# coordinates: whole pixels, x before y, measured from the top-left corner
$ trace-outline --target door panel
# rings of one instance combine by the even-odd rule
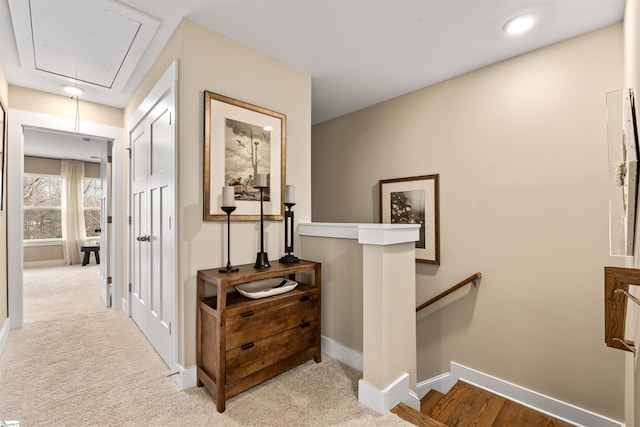
[[[146,154],[147,150],[146,132],[143,126],[139,126],[131,135],[131,148],[132,156],[131,160],[132,176],[131,188],[132,196],[131,210],[132,222],[131,227],[132,249],[132,267],[131,300],[130,304],[132,317],[143,331],[147,329],[148,293],[148,246],[145,240],[147,233],[147,214],[146,181],[145,175],[148,161]]]
[[[173,91],[168,91],[155,105],[141,122],[137,131],[132,134],[131,184],[132,202],[132,285],[131,298],[132,316],[151,343],[170,367],[175,363],[175,342],[172,327],[175,320],[176,270],[174,213],[175,208],[175,128],[172,122],[173,102]]]
[[[163,270],[171,265],[175,258],[166,256],[165,249],[171,246],[171,233],[164,225],[170,223],[173,210],[171,200],[172,165],[175,158],[173,154],[173,129],[168,99],[166,97],[153,108],[148,119],[150,132],[149,147],[150,168],[148,176],[148,190],[151,198],[150,202],[151,252],[151,272],[150,288],[152,305],[150,309],[152,320],[150,326],[154,346],[160,354],[168,354],[172,349],[171,326],[173,318],[172,306],[162,304],[165,295],[170,294],[174,284],[174,273],[163,274]]]

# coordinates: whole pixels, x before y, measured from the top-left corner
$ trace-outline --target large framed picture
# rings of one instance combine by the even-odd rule
[[[439,233],[439,174],[392,179],[379,180],[380,204],[380,222],[395,224],[420,224],[420,238],[416,243],[416,262],[440,264]]]
[[[260,190],[256,186],[256,175],[262,174],[267,176],[267,187],[262,189],[264,220],[282,220],[284,216],[285,153],[286,115],[205,90],[204,97],[204,220],[226,220],[227,216],[222,210],[222,186],[233,186],[236,209],[231,217],[232,220],[259,220],[261,211]]]

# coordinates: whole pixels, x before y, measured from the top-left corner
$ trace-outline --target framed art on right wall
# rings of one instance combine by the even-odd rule
[[[420,237],[416,244],[416,261],[440,265],[439,232],[439,174],[402,178],[379,180],[380,222],[394,224],[420,224]]]
[[[638,183],[640,175],[638,164],[640,153],[634,95],[633,89],[623,89],[606,94],[609,177],[609,216],[610,256],[632,257],[634,253],[636,234],[636,213],[638,205]]]

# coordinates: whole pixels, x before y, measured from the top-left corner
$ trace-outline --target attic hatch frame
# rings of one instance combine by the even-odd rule
[[[92,86],[122,91],[130,80],[160,25],[160,20],[123,4],[109,0],[86,0],[83,20],[78,20],[78,2],[71,0],[61,0],[52,5],[45,0],[8,0],[20,62],[23,67],[39,71],[50,78],[59,79],[61,84],[82,82]],[[69,41],[83,43],[87,40],[95,45],[111,44],[113,35],[122,32],[122,26],[129,26],[129,38],[115,37],[120,39],[120,46],[109,50],[118,50],[119,59],[105,57],[104,51],[89,48],[81,49],[79,54]],[[63,70],[54,68],[49,64],[37,63],[37,50],[45,48],[52,49],[49,58],[67,57],[67,68]],[[111,29],[119,21],[120,27],[114,28],[104,35],[100,33],[78,36],[87,28],[99,27]],[[33,9],[37,15],[42,5],[50,5],[55,12],[46,9],[46,20],[36,18],[34,23]],[[113,76],[107,79],[87,77],[92,73],[101,73],[106,69],[110,69]],[[49,34],[45,36],[34,36],[34,28],[37,35],[42,23]],[[78,27],[72,23],[96,17],[92,26],[82,22]],[[88,74],[80,69],[80,61],[91,68]],[[77,18],[69,22],[64,18],[67,13]],[[47,42],[38,44],[39,39]],[[101,16],[95,16],[96,10]],[[83,56],[78,61],[78,54]]]

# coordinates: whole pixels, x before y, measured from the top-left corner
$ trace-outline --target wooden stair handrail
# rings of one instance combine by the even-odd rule
[[[635,343],[631,340],[625,339],[625,331],[627,311],[627,304],[628,298],[635,302],[635,298],[629,292],[629,286],[640,286],[640,269],[616,267],[604,267],[605,277],[605,342],[608,347],[615,348],[635,353],[636,352]]]
[[[445,297],[466,285],[473,282],[478,279],[482,277],[482,272],[476,272],[476,273],[468,277],[452,287],[417,307],[415,312],[418,312],[423,309],[432,304]]]

